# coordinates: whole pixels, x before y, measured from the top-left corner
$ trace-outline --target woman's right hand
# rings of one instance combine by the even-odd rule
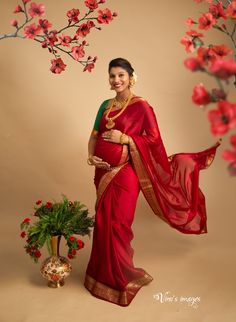
[[[90,156],[90,158],[89,159],[92,164],[96,167],[101,168],[106,170],[110,170],[110,164],[104,161],[100,158],[96,156]]]

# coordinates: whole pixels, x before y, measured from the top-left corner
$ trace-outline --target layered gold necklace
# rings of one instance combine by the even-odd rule
[[[127,99],[120,101],[119,101],[115,98],[112,100],[111,105],[105,117],[107,121],[106,128],[108,129],[112,129],[115,125],[115,124],[114,120],[121,115],[129,104],[131,100],[134,95],[131,93]],[[119,113],[112,117],[109,117],[109,115],[111,112],[113,107],[117,107],[121,109]]]

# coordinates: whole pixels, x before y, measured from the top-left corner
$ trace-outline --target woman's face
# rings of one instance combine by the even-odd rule
[[[129,87],[130,77],[128,72],[124,69],[120,67],[112,67],[109,74],[109,82],[111,86],[111,88],[115,90],[118,94],[118,92],[122,92],[128,88]]]

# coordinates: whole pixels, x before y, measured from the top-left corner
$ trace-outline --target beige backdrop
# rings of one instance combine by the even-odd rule
[[[73,272],[62,289],[54,290],[47,288],[39,273],[39,268],[24,254],[23,241],[19,237],[19,224],[24,217],[30,214],[37,199],[47,200],[60,198],[62,193],[73,200],[78,199],[89,207],[90,213],[94,214],[95,190],[93,183],[93,169],[87,165],[87,143],[97,110],[102,101],[114,95],[109,89],[108,83],[107,66],[110,60],[119,56],[130,59],[139,78],[134,92],[146,98],[155,110],[164,143],[168,154],[205,149],[216,141],[210,132],[206,115],[191,103],[192,87],[202,80],[209,89],[214,84],[213,80],[200,74],[192,74],[183,67],[183,60],[187,57],[183,47],[179,42],[186,30],[184,22],[188,16],[196,16],[205,9],[190,0],[168,1],[151,0],[143,1],[110,0],[105,5],[120,14],[109,26],[103,24],[101,32],[94,30],[87,39],[91,43],[86,53],[100,57],[92,74],[82,72],[81,66],[66,57],[67,71],[58,76],[49,72],[51,55],[33,40],[7,39],[0,42],[0,106],[1,156],[0,160],[1,260],[0,322],[41,322],[46,320],[63,322],[78,321],[125,321],[196,322],[235,322],[235,220],[235,178],[230,178],[226,169],[227,164],[220,157],[221,151],[228,146],[226,137],[211,167],[201,172],[200,185],[206,197],[208,216],[208,234],[199,236],[182,234],[169,227],[153,214],[142,196],[140,195],[133,227],[135,238],[132,244],[135,251],[135,265],[145,269],[155,278],[151,284],[141,289],[129,307],[123,308],[95,298],[83,287],[83,279],[91,248],[91,240],[84,238],[86,244],[79,256],[73,263]],[[65,20],[65,12],[74,7],[83,8],[83,1],[44,0],[47,11],[47,17],[57,29]],[[14,16],[15,0],[0,0],[0,27],[1,33],[10,31],[9,22]],[[175,303],[161,303],[152,297],[159,292],[169,292],[170,296],[200,297],[200,304],[195,308],[179,301]],[[210,40],[220,44],[226,41],[218,32],[212,30]],[[232,87],[231,100],[236,100]]]

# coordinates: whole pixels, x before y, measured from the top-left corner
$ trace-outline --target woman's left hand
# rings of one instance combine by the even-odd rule
[[[120,143],[120,138],[122,134],[122,132],[118,130],[114,129],[110,129],[112,130],[106,131],[102,134],[103,139],[110,142],[116,143]]]

